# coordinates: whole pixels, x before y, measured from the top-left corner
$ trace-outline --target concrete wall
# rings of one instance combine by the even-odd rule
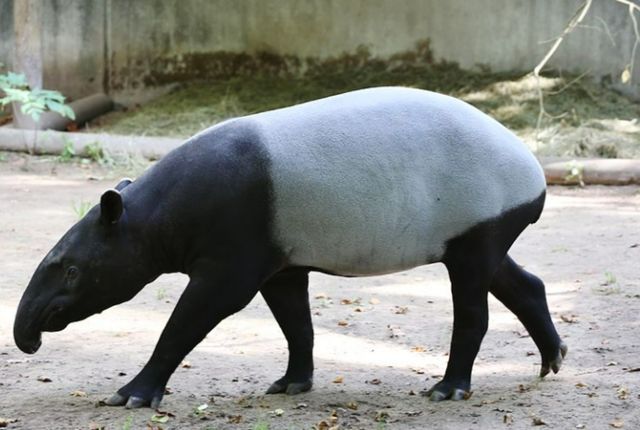
[[[529,70],[540,60],[551,44],[545,42],[560,34],[582,0],[226,0],[172,0],[150,1],[110,0],[43,0],[45,85],[77,97],[102,89],[125,98],[150,85],[164,84],[170,80],[207,77],[207,70],[224,68],[220,63],[227,58],[219,52],[266,52],[301,57],[328,58],[366,46],[373,55],[384,57],[414,48],[417,41],[429,39],[435,58],[456,61],[466,69],[481,64],[496,70]],[[569,36],[550,64],[567,71],[580,72],[588,71],[596,76],[611,75],[615,82],[629,60],[634,38],[627,8],[613,0],[596,0],[584,26]],[[0,0],[0,62],[9,62],[11,45],[11,6],[14,0]],[[636,64],[633,89],[640,94],[640,64]]]

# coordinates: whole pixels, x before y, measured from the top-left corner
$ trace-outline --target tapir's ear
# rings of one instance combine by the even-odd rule
[[[115,186],[115,190],[120,191],[133,182],[132,181],[130,178],[124,178]]]
[[[114,224],[120,219],[123,211],[123,203],[121,195],[117,189],[110,189],[105,191],[101,198],[100,202],[101,218],[107,225]]]

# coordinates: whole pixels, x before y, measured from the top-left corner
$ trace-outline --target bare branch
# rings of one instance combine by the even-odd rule
[[[587,14],[592,4],[593,0],[586,0],[578,11],[574,15],[565,28],[561,35],[556,38],[555,42],[543,58],[533,70],[533,74],[536,79],[539,102],[539,113],[536,126],[536,130],[539,130],[544,116],[548,116],[548,115],[544,107],[544,96],[540,82],[540,72],[549,60],[554,54],[566,36],[574,30],[583,20]],[[626,1],[624,0],[616,0],[619,1]]]

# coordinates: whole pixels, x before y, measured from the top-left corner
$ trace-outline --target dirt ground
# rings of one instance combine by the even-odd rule
[[[467,401],[430,403],[419,392],[435,383],[445,370],[452,320],[452,306],[446,272],[440,264],[382,277],[351,279],[313,275],[311,290],[316,334],[315,385],[311,392],[292,397],[262,395],[268,386],[284,372],[287,357],[285,341],[263,300],[258,296],[245,310],[223,322],[188,357],[169,382],[171,394],[166,396],[160,408],[172,414],[163,418],[150,409],[130,410],[101,406],[98,402],[117,390],[138,372],[149,356],[187,280],[183,275],[166,275],[147,287],[133,300],[73,325],[59,333],[44,333],[41,351],[31,357],[20,352],[12,341],[12,324],[19,298],[38,262],[75,220],[82,202],[97,202],[100,193],[128,172],[0,153],[0,399],[0,415],[9,429],[143,429],[148,427],[168,429],[327,429],[333,426],[358,429],[523,428],[546,424],[546,428],[571,429],[640,428],[640,187],[551,188],[546,209],[540,221],[525,232],[510,251],[516,260],[545,280],[554,322],[570,349],[560,373],[538,380],[539,359],[535,346],[515,317],[492,298],[489,330],[475,365],[472,397]]]

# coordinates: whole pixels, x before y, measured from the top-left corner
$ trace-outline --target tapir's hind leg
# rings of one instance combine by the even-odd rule
[[[260,290],[267,303],[283,332],[288,343],[289,355],[288,365],[285,375],[271,385],[267,391],[267,394],[281,393],[296,394],[310,390],[312,386],[313,366],[313,332],[308,293],[308,270],[302,269],[289,269],[275,275],[264,284]]]
[[[568,348],[560,339],[553,324],[548,308],[545,293],[545,286],[540,279],[524,270],[519,266],[507,255],[495,274],[490,287],[490,292],[518,317],[527,330],[540,351],[542,362],[540,376],[544,377],[552,370],[557,373]]]
[[[471,386],[471,374],[473,364],[488,326],[488,314],[487,295],[492,286],[493,275],[500,270],[508,250],[521,232],[530,224],[538,220],[544,201],[544,192],[538,199],[510,210],[496,218],[480,224],[448,242],[442,261],[446,265],[451,280],[454,312],[454,323],[448,365],[443,379],[430,389],[427,393],[431,400],[437,401],[447,399],[459,400],[467,397]],[[503,289],[496,287],[496,291]]]

